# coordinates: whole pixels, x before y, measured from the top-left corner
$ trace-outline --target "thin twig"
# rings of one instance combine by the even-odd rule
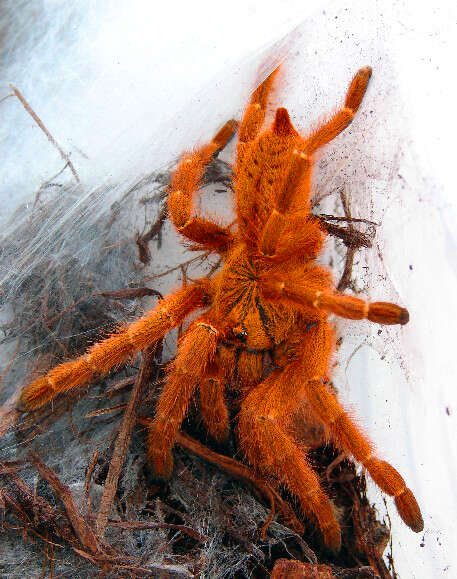
[[[91,511],[91,502],[90,489],[93,472],[97,463],[98,458],[100,453],[96,449],[93,453],[86,472],[84,489],[86,498],[87,506],[87,510],[89,514]]]
[[[68,165],[76,181],[80,184],[80,179],[70,159],[68,154],[64,151],[54,138],[46,127],[43,122],[33,109],[19,89],[17,89],[14,85],[10,84],[11,90],[12,88],[14,94],[18,99],[26,110],[45,134],[48,139],[58,151],[61,156]]]
[[[346,227],[342,227],[328,222],[324,219],[318,216],[322,226],[329,234],[342,240],[346,247],[352,247],[359,248],[361,247],[372,248],[372,240],[373,236],[368,235],[358,230],[354,229],[351,231]]]
[[[346,478],[347,474],[343,479],[339,478],[335,478],[331,477],[333,470],[343,461],[347,459],[347,454],[343,452],[338,455],[326,468],[325,474],[327,481],[332,482],[346,482],[354,478],[354,474],[352,472],[350,478]]]
[[[40,186],[36,193],[34,202],[33,207],[34,208],[36,207],[40,199],[41,193],[47,188],[53,186],[62,186],[52,182],[56,179],[59,175],[63,173],[68,166],[68,162],[66,162],[64,166],[57,173],[51,177]]]
[[[252,474],[248,467],[231,458],[225,456],[212,451],[186,434],[182,432],[177,435],[176,443],[186,449],[210,462],[211,462],[237,478],[252,484],[270,503],[272,512],[277,507],[281,512],[284,523],[301,536],[304,530],[302,524],[297,518],[291,508],[270,485],[266,483]],[[261,535],[265,536],[269,525],[273,518],[269,516],[261,531]]]
[[[183,266],[187,266],[193,263],[200,261],[202,262],[209,257],[212,252],[207,250],[206,252],[188,260],[178,265],[168,269],[158,274],[153,275],[147,277],[148,281],[154,280],[159,278],[164,277],[178,270]]]
[[[67,521],[60,511],[48,503],[47,500],[33,492],[29,486],[17,473],[15,469],[5,464],[0,464],[0,475],[6,476],[8,484],[10,485],[18,500],[17,502],[14,497],[4,492],[3,495],[13,507],[17,516],[27,525],[27,530],[36,531],[32,527],[45,524],[50,527],[63,539],[71,544],[75,545],[77,540],[73,530]],[[33,518],[32,520],[23,509],[32,514]]]
[[[328,221],[344,222],[351,223],[362,223],[375,226],[380,226],[379,223],[362,218],[354,218],[347,216],[343,217],[339,216],[334,216],[327,214],[320,214],[315,216],[321,218],[322,218]],[[340,195],[344,192],[340,191]]]
[[[11,93],[7,95],[0,99],[0,103],[4,102],[6,100],[11,97],[15,96],[14,93]]]
[[[140,370],[132,391],[124,416],[114,448],[113,454],[103,492],[96,521],[96,528],[100,537],[103,537],[114,498],[117,488],[119,478],[122,468],[134,425],[137,418],[136,414],[139,400],[143,389],[146,385],[151,377],[154,357],[156,350],[155,346],[144,351]]]
[[[202,543],[204,543],[209,540],[208,536],[204,535],[185,525],[166,523],[156,523],[145,521],[109,521],[108,526],[116,528],[137,530],[142,529],[144,530],[149,529],[172,529],[180,531],[186,534],[192,538]]]
[[[106,553],[105,546],[101,544],[99,539],[83,517],[79,512],[77,508],[72,494],[69,488],[60,481],[54,471],[47,466],[36,453],[30,451],[27,455],[42,477],[49,483],[64,505],[68,518],[81,544],[92,553]]]
[[[151,259],[151,254],[148,245],[149,242],[154,239],[154,237],[158,236],[167,217],[168,213],[168,208],[166,202],[162,207],[156,220],[153,224],[148,231],[138,236],[136,242],[138,246],[139,250],[139,257],[140,261],[144,264],[148,264]]]
[[[337,286],[337,290],[341,292],[348,288],[351,283],[351,278],[356,248],[353,244],[347,245],[347,249],[344,270],[340,280]],[[349,235],[352,236],[354,229],[351,220],[352,219],[349,204],[345,194],[344,189],[341,189],[339,193],[345,216],[348,220],[348,225]]]

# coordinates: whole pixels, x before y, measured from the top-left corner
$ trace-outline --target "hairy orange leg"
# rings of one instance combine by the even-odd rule
[[[193,323],[180,340],[176,357],[170,366],[167,381],[158,401],[154,420],[149,429],[148,440],[148,455],[153,465],[156,475],[161,478],[169,478],[172,473],[173,463],[171,451],[174,445],[178,431],[187,412],[189,403],[199,383],[205,380],[208,368],[215,356],[218,339],[220,332],[213,324],[202,320]]]
[[[277,208],[272,210],[263,228],[259,244],[260,251],[263,255],[274,258],[275,263],[295,257],[304,256],[310,259],[316,256],[322,248],[325,235],[318,222],[309,215],[310,180],[312,167],[312,158],[295,149],[292,154],[290,165],[287,177],[278,197]]]
[[[225,382],[227,383],[231,382],[234,378],[236,371],[236,360],[237,354],[236,349],[233,345],[221,344],[218,349],[218,355],[217,353],[218,363],[223,371]]]
[[[147,314],[110,337],[90,347],[86,354],[76,359],[59,365],[44,376],[37,379],[25,387],[21,395],[21,404],[28,410],[38,409],[61,393],[91,381],[95,376],[104,376],[114,367],[124,363],[137,351],[146,348],[161,338],[171,329],[181,324],[184,319],[194,310],[204,305],[209,296],[210,285],[208,280],[204,279],[178,291],[162,300]]]
[[[270,130],[264,132],[256,139],[239,145],[235,174],[235,190],[237,215],[241,228],[242,234],[248,245],[255,245],[261,235],[266,223],[271,216],[272,209],[280,206],[279,214],[289,202],[290,190],[299,187],[304,194],[299,210],[308,210],[310,164],[306,173],[301,163],[296,168],[293,162],[295,156],[302,157],[297,148],[302,144],[301,137],[293,127],[286,109],[280,107],[276,112],[275,120]]]
[[[408,310],[390,302],[377,302],[369,303],[364,300],[351,296],[336,293],[326,290],[322,291],[310,288],[306,285],[284,278],[270,276],[261,280],[261,288],[265,296],[271,298],[278,298],[287,303],[310,306],[317,310],[323,310],[344,318],[357,320],[365,319],[382,324],[406,324],[409,320]]]
[[[199,388],[200,394],[200,408],[203,421],[208,432],[216,441],[221,442],[227,439],[229,431],[229,415],[226,403],[224,397],[224,384],[225,386],[224,374],[221,368],[215,366],[210,369],[205,378],[201,380]]]
[[[310,329],[304,334],[302,345],[303,364],[301,374],[295,379],[302,380],[305,396],[313,412],[323,423],[329,431],[331,439],[343,450],[349,453],[366,468],[372,478],[379,488],[394,498],[399,513],[404,522],[415,532],[420,532],[423,528],[423,522],[419,507],[413,494],[399,473],[390,464],[375,457],[373,445],[354,423],[333,394],[327,388],[324,383],[326,371],[317,372],[317,367],[312,368],[310,361],[319,357],[327,357],[332,348],[333,338],[331,330],[327,322],[323,322]]]
[[[237,380],[242,387],[251,388],[259,383],[262,377],[263,371],[263,351],[250,351],[246,349],[240,349],[240,350],[237,356],[236,368]]]
[[[345,100],[344,107],[335,114],[330,120],[320,127],[312,134],[305,139],[304,152],[309,155],[314,153],[317,149],[327,144],[343,131],[345,130],[352,121],[361,103],[367,88],[372,72],[371,67],[364,67],[357,72],[352,81],[347,92]]]
[[[326,546],[333,550],[339,550],[341,543],[341,531],[332,506],[328,498],[321,488],[317,475],[308,464],[303,451],[287,431],[287,420],[297,401],[296,399],[302,386],[300,380],[297,380],[297,362],[291,364],[282,371],[277,370],[251,392],[242,403],[238,424],[238,434],[241,446],[249,462],[256,468],[267,474],[272,474],[298,498],[304,513],[317,519]]]
[[[287,177],[278,199],[277,208],[279,212],[284,213],[288,211],[292,208],[293,211],[304,211],[309,212],[309,200],[311,189],[311,179],[313,164],[313,157],[295,148],[292,154],[290,165]]]
[[[308,211],[308,203],[312,162],[310,157],[296,149],[285,155],[287,166],[283,168],[287,173],[285,180],[280,173],[282,181],[276,182],[271,178],[270,186],[275,189],[274,200],[276,208],[269,207],[270,213],[268,219],[263,227],[262,234],[260,238],[259,249],[265,256],[273,256],[276,252],[277,243],[287,224],[286,213],[297,192],[301,193],[301,211]],[[297,134],[291,123],[287,110],[282,107],[276,110],[275,120],[272,127],[272,136],[281,137],[280,143],[283,147],[291,144],[296,138]],[[278,162],[273,155],[272,161]]]
[[[242,151],[243,143],[249,142],[256,138],[264,122],[267,102],[273,86],[274,80],[279,70],[278,66],[257,88],[252,94],[251,98],[240,125],[239,134],[238,152]]]
[[[271,147],[272,143],[262,145],[257,139],[265,119],[267,102],[273,87],[275,78],[279,72],[279,67],[273,71],[253,93],[249,104],[245,112],[240,126],[235,168],[235,191],[237,218],[240,225],[240,231],[249,245],[254,245],[259,232],[257,222],[259,218],[259,191],[262,187],[261,180],[270,181],[268,166],[271,164],[264,159],[264,152],[272,152]]]
[[[366,67],[359,70],[353,79],[348,90],[343,108],[313,134],[303,140],[297,140],[296,147],[290,156],[290,163],[285,181],[281,183],[273,183],[274,187],[279,190],[276,202],[276,208],[271,213],[264,227],[260,245],[260,249],[264,255],[270,256],[274,255],[280,237],[286,225],[286,211],[309,211],[309,199],[311,187],[311,178],[313,163],[313,155],[317,149],[331,141],[349,125],[357,111],[365,94],[371,74],[371,68]],[[272,133],[284,137],[294,137],[296,132],[291,123],[287,110],[280,107],[276,112],[276,116],[272,129]],[[248,177],[252,174],[252,182],[256,177],[255,172],[250,165]],[[279,177],[283,176],[279,172]]]
[[[224,252],[233,239],[229,229],[207,219],[192,215],[193,196],[199,189],[206,167],[216,153],[223,149],[233,135],[237,128],[237,122],[231,119],[223,126],[213,138],[211,142],[196,150],[183,156],[172,176],[168,201],[168,208],[171,219],[175,226],[182,235],[206,248]]]

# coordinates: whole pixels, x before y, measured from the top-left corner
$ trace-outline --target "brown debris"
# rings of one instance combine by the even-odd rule
[[[49,483],[63,504],[68,518],[76,535],[83,547],[92,553],[103,552],[111,550],[101,543],[99,538],[87,523],[76,507],[73,496],[69,488],[61,482],[52,470],[43,463],[39,456],[35,453],[30,451],[28,455],[30,459],[44,480]]]
[[[138,404],[142,391],[152,377],[154,356],[160,345],[156,345],[143,352],[143,360],[126,409],[124,415],[114,449],[100,504],[96,522],[96,527],[98,535],[103,537],[108,518],[117,489],[119,478],[124,461],[133,428],[137,418],[137,412]]]
[[[151,259],[151,253],[148,245],[155,237],[159,236],[168,214],[168,209],[166,204],[164,204],[160,211],[156,220],[147,232],[137,236],[136,243],[138,247],[139,255],[139,260],[145,265],[150,263]]]
[[[267,520],[261,531],[261,536],[264,538],[274,515],[275,506],[277,506],[286,525],[298,534],[302,536],[304,530],[302,523],[297,518],[291,508],[270,485],[255,477],[250,469],[241,463],[233,459],[214,452],[184,433],[179,433],[177,440],[177,444],[216,465],[233,476],[243,481],[248,482],[270,502],[271,508],[271,515]]]

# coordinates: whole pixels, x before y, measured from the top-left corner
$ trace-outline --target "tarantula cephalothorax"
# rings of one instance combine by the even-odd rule
[[[203,313],[189,324],[180,341],[175,359],[169,364],[166,385],[161,393],[148,437],[148,455],[158,477],[170,477],[172,470],[172,448],[192,398],[198,389],[201,412],[208,433],[221,442],[227,435],[230,425],[224,390],[234,388],[240,400],[236,428],[239,444],[247,461],[259,472],[286,486],[297,498],[304,512],[317,520],[326,546],[337,551],[341,543],[341,533],[332,504],[322,488],[291,428],[292,417],[306,405],[307,411],[324,425],[328,440],[361,463],[381,490],[394,497],[399,514],[411,529],[419,533],[424,527],[418,504],[399,473],[388,463],[375,457],[373,446],[338,401],[328,385],[329,363],[334,347],[334,335],[328,320],[329,313],[354,320],[365,319],[382,324],[406,324],[409,317],[407,310],[389,302],[371,302],[335,292],[330,272],[314,262],[323,245],[325,234],[310,210],[311,179],[314,153],[342,132],[351,122],[360,105],[371,75],[370,67],[359,69],[348,89],[343,107],[312,133],[303,138],[293,127],[286,109],[278,108],[271,128],[263,130],[267,102],[278,68],[255,90],[239,127],[233,184],[236,208],[236,230],[192,214],[193,198],[199,188],[206,166],[236,132],[238,123],[230,120],[209,143],[183,156],[173,174],[168,198],[169,216],[180,234],[201,248],[219,253],[226,261],[214,279],[200,279],[164,298],[147,315],[93,346],[81,358],[61,364],[24,388],[21,400],[25,409],[36,409],[63,392],[106,374],[114,367],[127,361],[136,351],[145,349],[183,322],[194,310],[203,309]]]

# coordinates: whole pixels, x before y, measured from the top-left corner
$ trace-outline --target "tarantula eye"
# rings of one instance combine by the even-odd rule
[[[244,342],[246,341],[248,334],[248,333],[246,329],[243,325],[239,324],[237,324],[237,325],[233,327],[232,331],[235,337]]]

